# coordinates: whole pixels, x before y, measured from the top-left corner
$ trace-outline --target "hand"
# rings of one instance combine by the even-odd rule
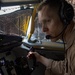
[[[40,54],[36,52],[32,52],[30,51],[27,56],[27,58],[32,58],[32,56],[33,54],[38,62],[41,55]]]
[[[43,56],[36,52],[32,52],[30,51],[27,56],[28,58],[32,58],[32,55],[34,55],[37,61],[40,62],[47,67],[50,63],[50,59],[47,58]]]

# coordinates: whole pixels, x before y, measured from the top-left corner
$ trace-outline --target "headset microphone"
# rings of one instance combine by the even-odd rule
[[[62,34],[62,31],[61,33],[54,37],[50,36],[51,35],[46,35],[46,39],[50,39],[55,38]]]
[[[52,37],[50,35],[46,35],[46,39],[50,39]]]
[[[46,39],[50,39],[55,38],[62,34],[63,30],[61,33],[54,37],[50,36],[51,35],[46,35]]]
[[[53,37],[49,35],[46,35],[46,39],[50,39],[55,38],[61,35],[62,35],[66,28],[64,28],[63,31],[56,36]]]
[[[53,37],[49,35],[46,35],[46,39],[56,38],[57,37],[63,34],[68,25],[66,25],[62,31],[57,35]]]

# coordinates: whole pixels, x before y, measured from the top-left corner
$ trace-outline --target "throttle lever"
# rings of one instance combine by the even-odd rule
[[[34,54],[31,54],[30,57],[32,58],[33,62],[32,70],[34,70],[36,66],[36,58]],[[35,52],[35,50],[32,46],[30,49],[31,52]]]

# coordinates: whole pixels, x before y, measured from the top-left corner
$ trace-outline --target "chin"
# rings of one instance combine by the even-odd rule
[[[51,39],[52,42],[55,42],[59,39]]]

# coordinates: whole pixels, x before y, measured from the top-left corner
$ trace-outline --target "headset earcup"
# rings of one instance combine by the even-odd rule
[[[74,10],[71,4],[70,4],[65,1],[63,2],[62,3],[62,4],[59,10],[59,16],[61,20],[64,25],[69,25],[72,20],[74,16]]]

